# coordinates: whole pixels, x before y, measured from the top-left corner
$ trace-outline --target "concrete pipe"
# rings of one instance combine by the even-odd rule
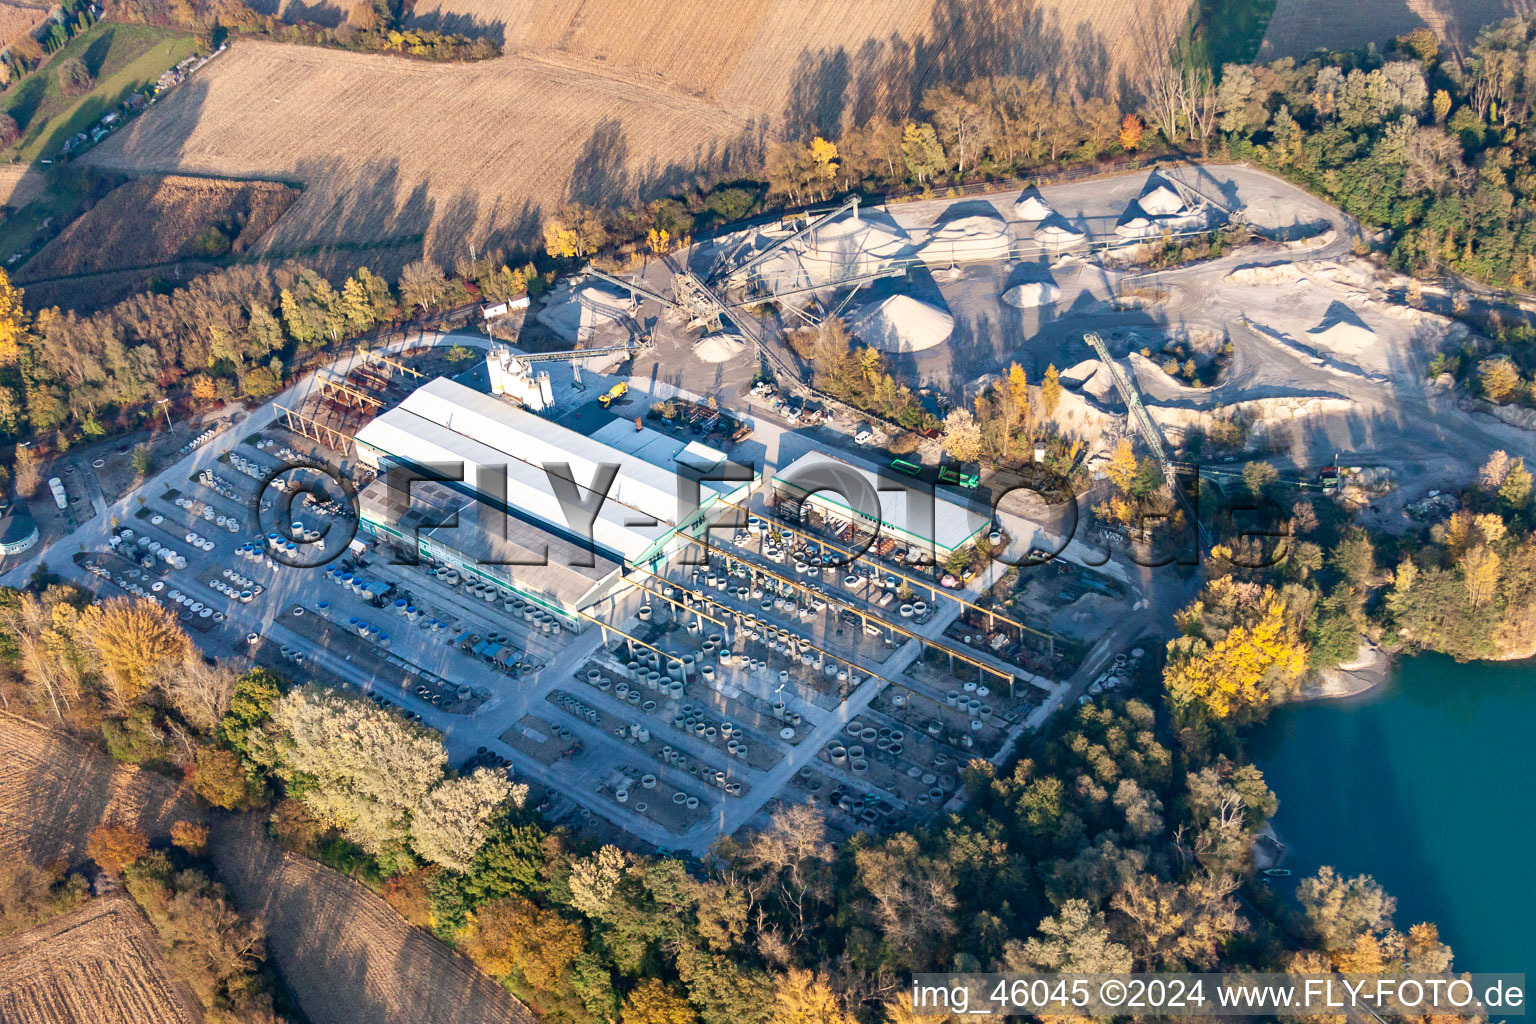
[[[654,789],[657,783],[657,777],[653,774],[647,774],[642,775],[640,782],[643,789]]]
[[[859,758],[850,760],[849,766],[852,771],[857,774],[861,774],[868,770],[868,763],[866,759]]]
[[[850,745],[847,749],[850,758],[862,758],[865,754],[865,748],[861,745]]]

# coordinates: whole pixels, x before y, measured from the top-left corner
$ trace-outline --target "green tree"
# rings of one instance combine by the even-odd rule
[[[902,152],[907,171],[919,184],[923,184],[947,166],[946,158],[933,126],[925,122],[920,124],[910,123],[903,129]]]

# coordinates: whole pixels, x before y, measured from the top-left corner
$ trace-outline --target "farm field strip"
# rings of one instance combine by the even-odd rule
[[[592,0],[564,5],[443,0],[434,8],[416,8],[423,23],[454,18],[502,27],[508,55],[471,64],[441,64],[245,39],[82,159],[99,167],[124,171],[272,178],[303,183],[306,191],[256,248],[257,253],[392,245],[404,236],[421,235],[423,251],[447,262],[468,248],[535,242],[540,215],[568,200],[604,205],[674,191],[696,175],[752,166],[784,125],[833,131],[841,118],[906,108],[914,94],[962,69],[974,73],[1042,73],[1112,87],[1141,62],[1140,24],[1177,25],[1190,0],[1095,5],[1083,0],[980,0],[954,12],[933,0],[746,0],[727,18],[705,0]]]
[[[0,942],[0,1020],[17,1024],[57,1024],[62,1021],[121,1021],[136,1024],[200,1024],[203,1019],[189,990],[170,975],[158,952],[156,940],[137,908],[120,895],[91,901],[78,910]]]

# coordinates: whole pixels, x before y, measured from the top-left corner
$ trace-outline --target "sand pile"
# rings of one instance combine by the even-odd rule
[[[1139,238],[1158,233],[1158,229],[1144,216],[1135,215],[1117,225],[1114,232],[1119,236],[1125,238]]]
[[[1131,352],[1128,359],[1133,369],[1138,386],[1144,391],[1159,390],[1165,392],[1196,392],[1210,388],[1196,389],[1184,381],[1169,374],[1153,360],[1146,357],[1137,352]]]
[[[895,295],[864,308],[849,326],[852,334],[868,346],[885,352],[910,353],[928,350],[946,342],[954,330],[953,317],[946,311],[907,295]]]
[[[745,338],[734,334],[714,334],[702,338],[693,346],[693,354],[703,362],[714,364],[727,362],[743,353],[748,347]]]
[[[1176,191],[1163,183],[1139,198],[1137,203],[1143,212],[1152,217],[1171,216],[1185,211],[1185,204]]]
[[[1257,285],[1278,284],[1306,280],[1305,276],[1299,267],[1293,262],[1273,265],[1249,265],[1236,268],[1224,277],[1225,282],[1240,285]]]
[[[1056,300],[1060,294],[1060,290],[1054,283],[1047,281],[1019,283],[1003,293],[1002,300],[1009,305],[1018,308],[1034,308],[1046,305]]]
[[[920,259],[931,265],[979,261],[1006,260],[1009,256],[1011,246],[1006,223],[1000,216],[980,214],[955,218],[935,227],[928,240],[920,249]]]
[[[1080,388],[1101,369],[1098,359],[1087,359],[1058,372],[1058,380],[1064,387],[1073,388]]]
[[[1306,341],[1319,348],[1338,353],[1357,354],[1370,348],[1376,342],[1376,334],[1359,316],[1342,303],[1335,302],[1330,307],[1322,322],[1307,332]]]
[[[1015,215],[1022,220],[1029,221],[1040,221],[1046,219],[1054,212],[1037,193],[1030,193],[1016,202],[1013,208]]]
[[[597,328],[620,321],[634,310],[635,306],[629,295],[597,283],[577,283],[568,281],[551,293],[542,310],[536,315],[539,321],[568,341],[583,341]]]
[[[755,275],[760,283],[780,291],[798,288],[832,287],[843,281],[877,272],[910,247],[910,239],[900,227],[874,213],[866,211],[857,217],[849,213],[784,247],[756,268]]]
[[[1053,214],[1036,228],[1032,236],[1035,241],[1049,248],[1060,249],[1079,244],[1085,241],[1086,236],[1058,214]]]

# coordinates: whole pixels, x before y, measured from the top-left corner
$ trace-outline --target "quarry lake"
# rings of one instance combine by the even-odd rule
[[[1422,920],[1434,921],[1455,955],[1454,970],[1536,972],[1536,886],[1532,855],[1536,848],[1536,734],[1536,662],[1460,664],[1434,655],[1400,661],[1388,685],[1358,698],[1294,705],[1278,712],[1252,737],[1250,751],[1281,803],[1273,825],[1289,849],[1285,865],[1300,879],[1328,863],[1345,875],[1372,874],[1397,898],[1396,926],[1402,931]]]

